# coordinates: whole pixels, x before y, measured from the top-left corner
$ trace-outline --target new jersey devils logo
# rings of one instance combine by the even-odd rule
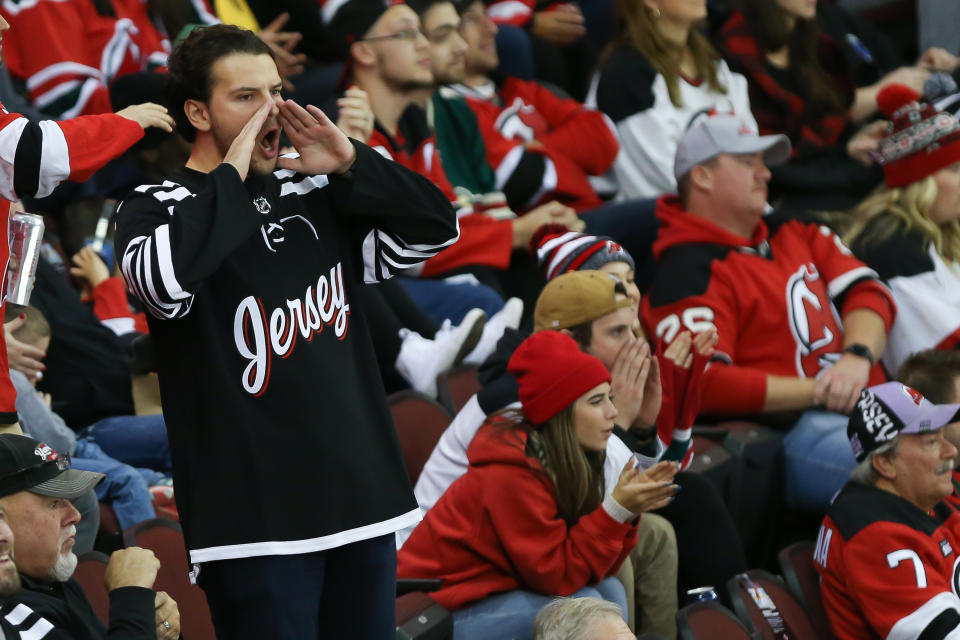
[[[920,406],[923,399],[923,395],[916,390],[910,387],[905,385],[901,385],[902,391],[918,406]]]
[[[812,263],[801,266],[788,280],[786,291],[787,310],[791,330],[797,345],[795,360],[798,374],[805,377],[814,377],[824,368],[837,360],[842,346],[841,323],[820,279],[820,274]]]
[[[495,126],[505,138],[518,138],[528,141],[535,139],[539,132],[545,132],[549,127],[545,119],[532,106],[526,105],[519,97],[514,99],[513,103],[502,111],[495,122]]]

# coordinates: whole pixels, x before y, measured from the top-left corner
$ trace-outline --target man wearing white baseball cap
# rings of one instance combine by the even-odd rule
[[[115,637],[173,640],[180,635],[179,613],[176,603],[163,592],[155,592],[152,588],[160,565],[152,551],[136,547],[122,549],[111,556],[104,578],[110,601],[110,628],[100,621],[79,584],[72,577],[78,558],[72,552],[79,514],[69,500],[87,492],[103,479],[103,474],[70,468],[69,456],[61,456],[48,445],[22,435],[0,434],[0,512],[12,531],[13,549],[0,554],[0,571],[8,563],[15,562],[21,588],[13,594],[3,592],[0,616],[22,638],[93,639]]]
[[[864,389],[850,418],[846,434],[859,465],[830,508],[819,533],[813,559],[822,578],[822,596],[833,633],[840,640],[867,638],[907,639],[926,638],[952,638],[960,636],[960,599],[957,595],[960,564],[960,514],[943,500],[953,492],[952,472],[958,451],[944,436],[943,427],[960,419],[960,404],[933,405],[917,391],[896,381]]]
[[[875,273],[854,257],[829,228],[776,214],[766,215],[770,167],[788,160],[791,147],[785,135],[759,136],[752,126],[734,114],[703,114],[691,124],[678,146],[675,167],[679,196],[665,196],[658,201],[659,235],[652,251],[658,263],[654,281],[640,307],[645,331],[670,343],[683,329],[695,333],[716,326],[719,338],[712,364],[704,375],[701,412],[717,416],[758,416],[761,421],[782,423],[790,429],[784,440],[787,504],[792,507],[822,514],[855,465],[845,437],[846,417],[865,386],[886,380],[877,363],[895,314],[894,301]]]

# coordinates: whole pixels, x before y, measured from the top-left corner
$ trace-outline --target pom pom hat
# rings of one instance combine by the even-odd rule
[[[547,280],[551,280],[557,276],[570,271],[582,270],[598,270],[607,263],[620,261],[628,264],[631,270],[635,270],[635,264],[631,255],[618,243],[609,237],[592,235],[569,231],[561,225],[545,225],[538,230],[531,242],[531,247],[534,252]]]
[[[908,185],[960,161],[960,122],[954,117],[920,101],[920,95],[909,87],[899,84],[889,84],[882,89],[877,97],[878,108],[892,121],[892,133],[880,142],[880,161],[883,166],[887,186],[893,188]]]
[[[575,341],[565,334],[554,331],[540,331],[527,338],[515,351],[508,364],[508,371],[517,379],[522,410],[529,421],[535,425],[541,425],[570,405],[583,394],[604,382],[610,382],[611,376],[600,360],[581,351]]]

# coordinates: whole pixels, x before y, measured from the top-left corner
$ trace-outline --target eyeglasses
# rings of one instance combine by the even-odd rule
[[[362,40],[366,42],[384,40],[396,40],[414,42],[416,41],[418,37],[424,37],[421,31],[415,28],[409,29],[386,35],[367,37]]]

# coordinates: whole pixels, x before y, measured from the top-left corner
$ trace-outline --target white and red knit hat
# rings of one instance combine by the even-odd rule
[[[892,133],[880,142],[880,162],[883,166],[887,186],[891,188],[908,185],[960,161],[960,122],[952,115],[937,110],[929,104],[920,101],[920,95],[910,87],[900,84],[888,84],[877,95],[877,103],[880,109],[892,122]]]
[[[545,225],[538,230],[531,242],[531,248],[536,253],[538,261],[548,281],[564,273],[580,270],[597,270],[609,262],[620,261],[629,264],[631,269],[635,269],[634,259],[622,246],[611,238],[569,231],[561,225]]]

